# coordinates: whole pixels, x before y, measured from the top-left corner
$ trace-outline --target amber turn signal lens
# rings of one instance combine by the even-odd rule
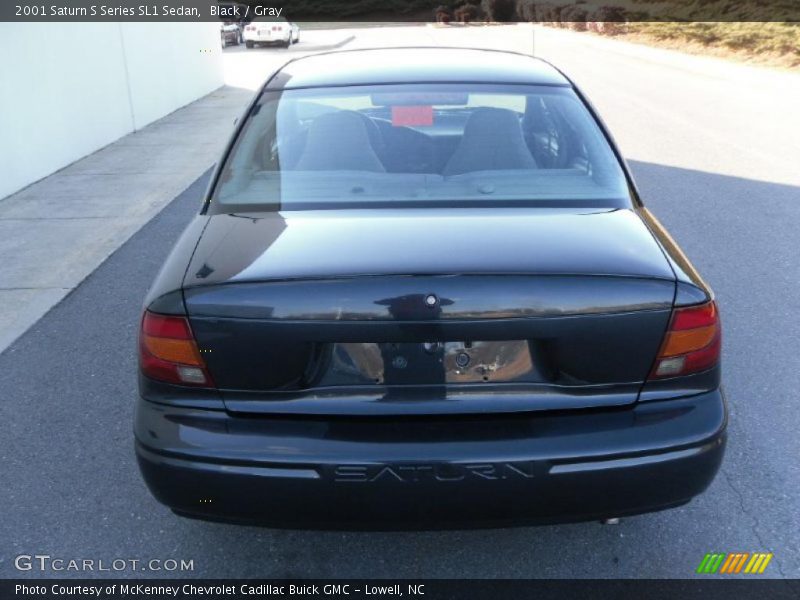
[[[700,349],[710,344],[717,332],[717,327],[713,325],[708,326],[678,331],[671,331],[667,333],[660,355],[664,357],[676,356]]]
[[[143,340],[146,350],[156,357],[166,361],[187,365],[198,366],[203,366],[203,363],[196,348],[193,340],[183,340],[166,338],[162,338],[144,335]]]

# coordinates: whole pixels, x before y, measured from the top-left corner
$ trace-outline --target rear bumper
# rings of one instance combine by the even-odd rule
[[[628,408],[464,418],[405,419],[232,417],[227,412],[172,407],[144,401],[138,403],[135,429],[137,458],[145,480],[156,499],[182,514],[206,519],[263,523],[270,526],[303,528],[390,529],[466,527],[578,521],[637,514],[681,505],[703,491],[715,477],[724,453],[727,412],[722,392],[717,391],[688,398],[644,403]]]
[[[262,35],[249,33],[244,36],[245,41],[249,41],[260,44],[278,44],[287,42],[291,37],[291,33],[287,34],[282,33],[273,35]]]

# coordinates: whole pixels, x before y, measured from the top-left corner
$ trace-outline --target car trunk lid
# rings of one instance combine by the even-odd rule
[[[231,411],[324,414],[419,414],[493,412],[616,405],[633,403],[657,352],[670,315],[675,280],[663,253],[635,212],[626,210],[426,210],[323,211],[260,215],[220,215],[211,217],[186,274],[184,295],[192,326],[209,368]]]

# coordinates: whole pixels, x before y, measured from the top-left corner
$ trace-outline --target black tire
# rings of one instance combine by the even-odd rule
[[[290,47],[291,43],[291,34],[289,38],[286,42],[283,43],[283,47],[288,49]]]
[[[254,47],[254,42],[250,40],[248,40],[245,42],[246,48],[250,49]]]

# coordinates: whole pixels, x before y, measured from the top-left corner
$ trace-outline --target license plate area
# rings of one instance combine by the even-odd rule
[[[325,384],[341,384],[422,385],[457,383],[489,383],[541,381],[541,376],[532,357],[531,346],[527,340],[501,341],[384,343],[334,343]]]

